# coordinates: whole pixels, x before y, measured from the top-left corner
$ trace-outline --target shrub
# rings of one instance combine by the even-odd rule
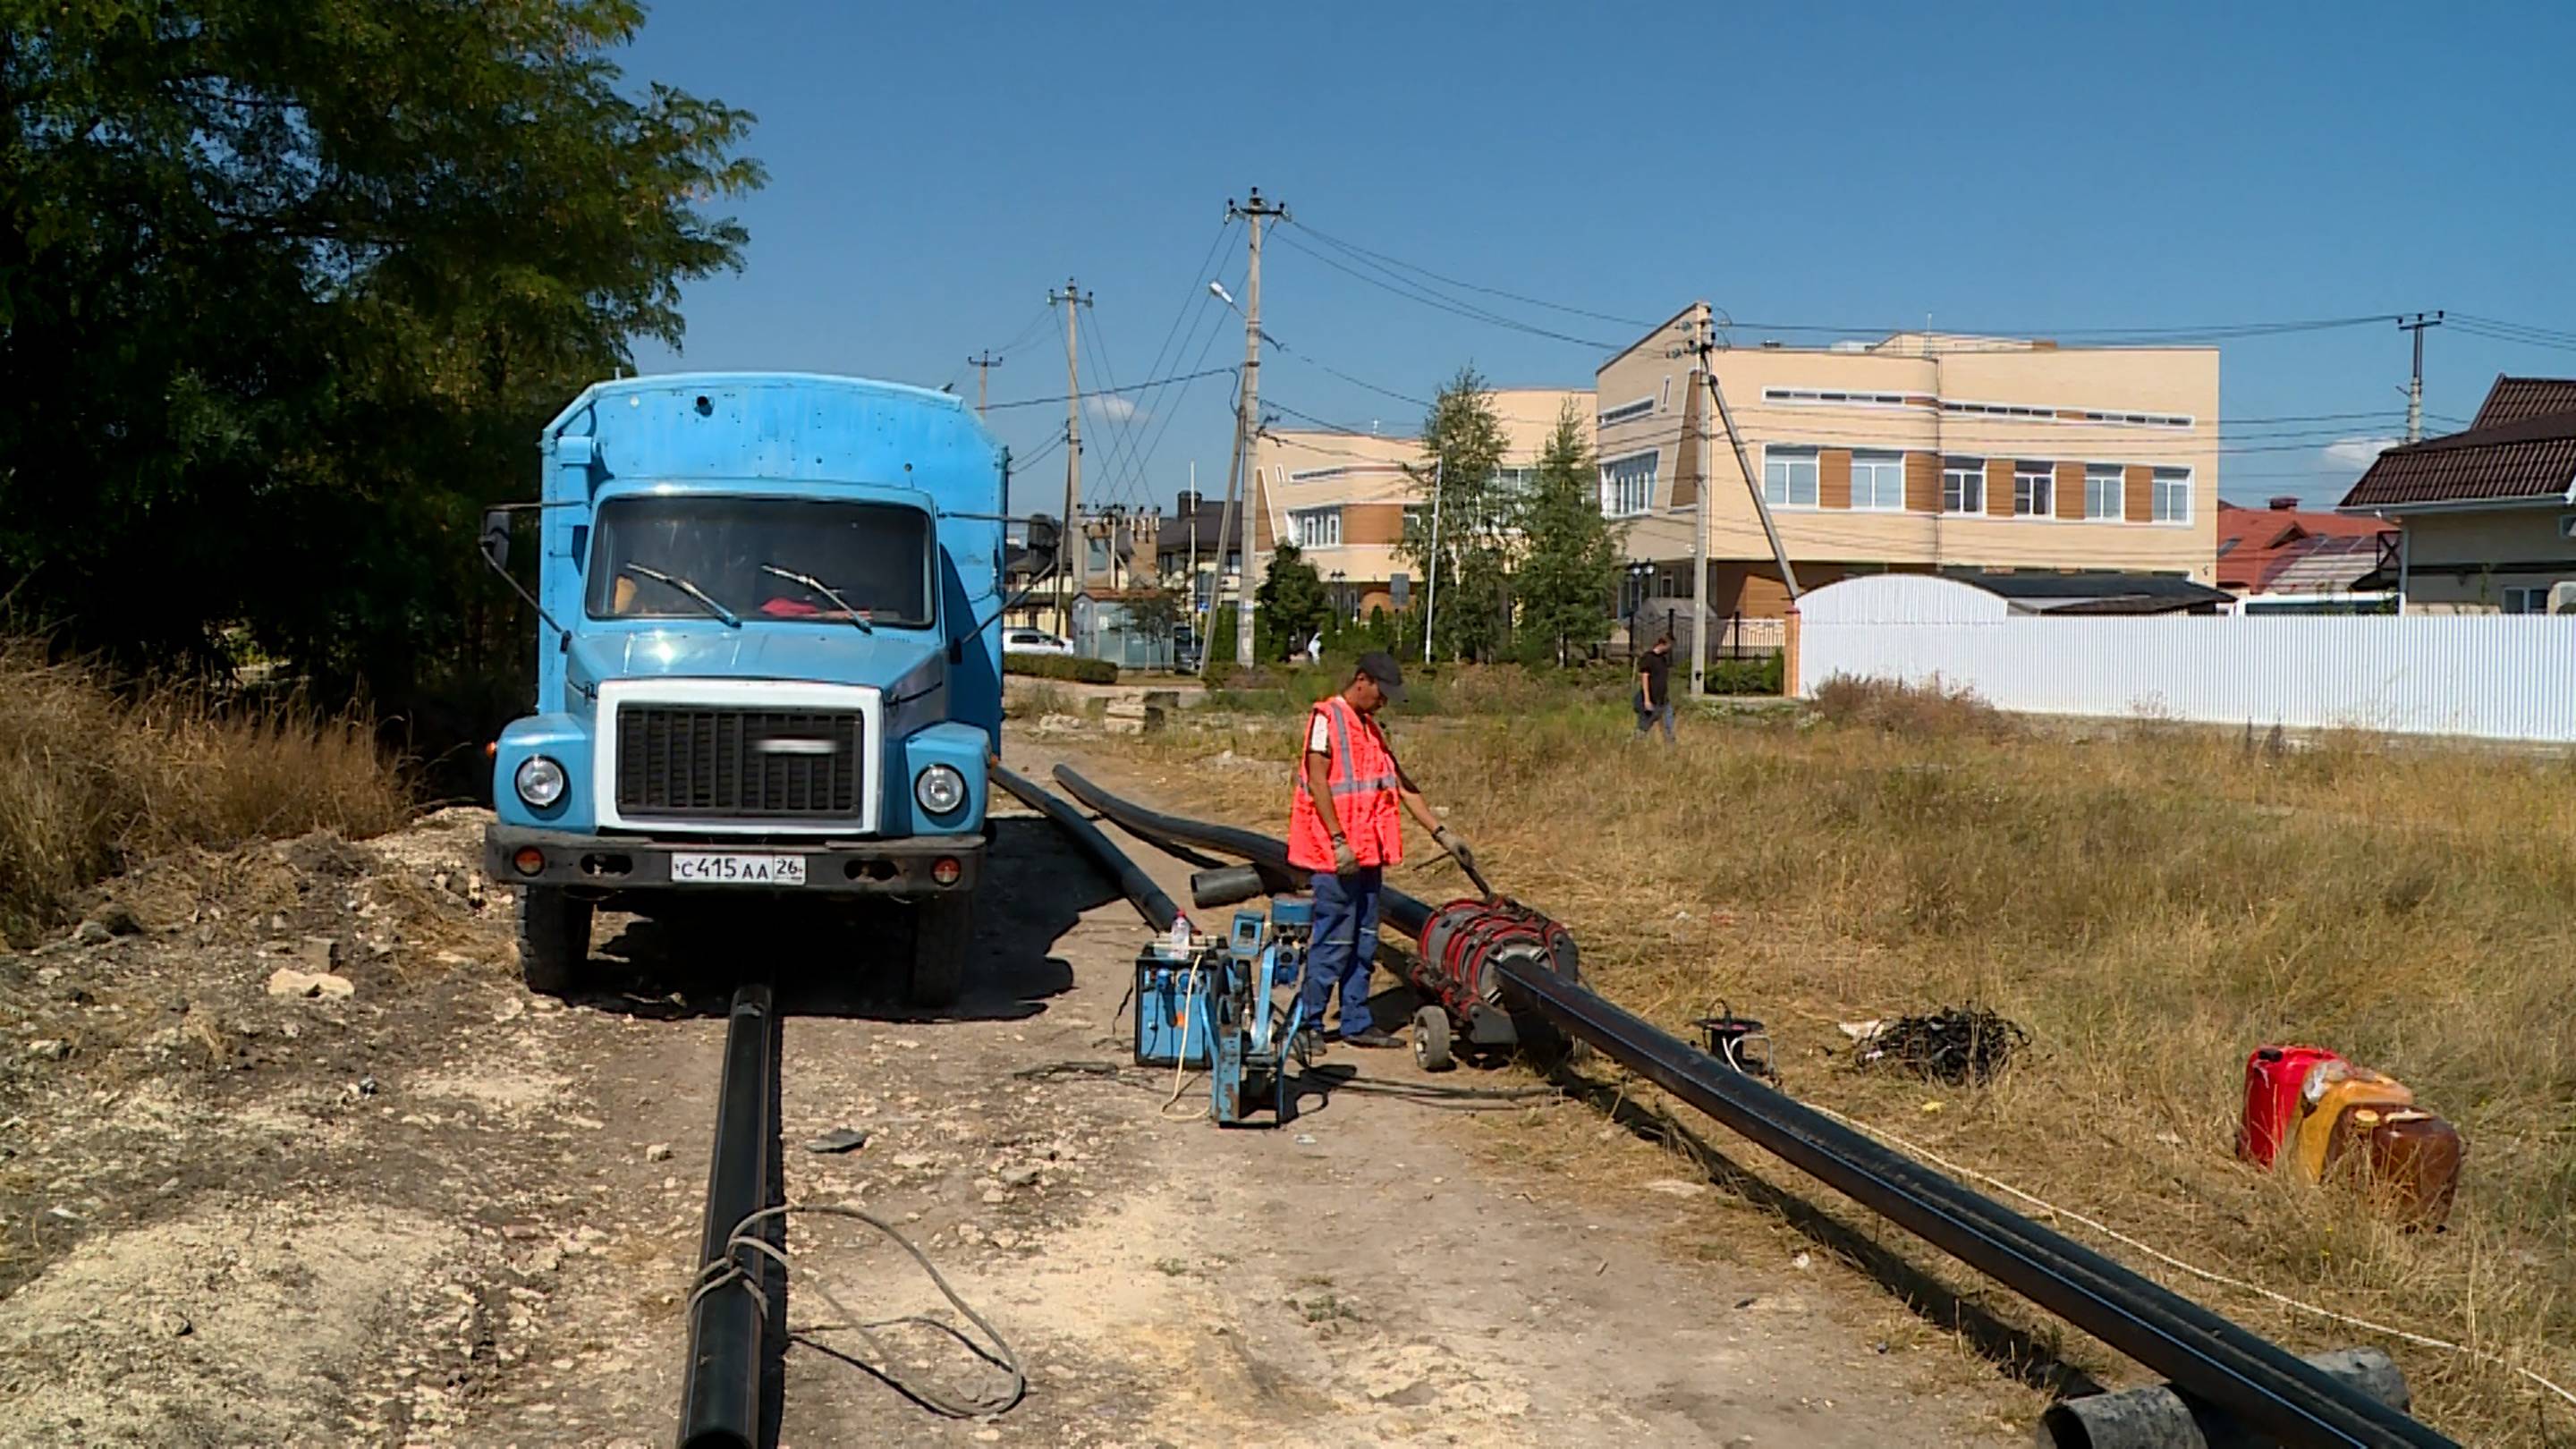
[[[1114,684],[1119,674],[1117,666],[1108,661],[1081,657],[1029,652],[1005,652],[1004,659],[1004,674],[1096,684]]]
[[[215,847],[330,828],[358,838],[400,825],[409,804],[401,771],[377,742],[372,721],[355,714],[324,715],[296,700],[253,706],[190,683],[117,684],[90,665],[52,661],[39,641],[0,640],[0,934],[21,941],[65,920],[79,891],[144,856],[189,845]]]
[[[1203,658],[1203,667],[1227,670],[1233,669],[1237,651],[1237,610],[1235,605],[1227,604],[1212,610],[1206,653]]]
[[[1783,692],[1784,670],[1782,656],[1774,654],[1762,658],[1714,660],[1708,663],[1704,677],[1706,693],[1714,695],[1779,695]]]
[[[1834,723],[1869,728],[1909,738],[1962,737],[2000,739],[2018,733],[2015,722],[1966,687],[1948,688],[1936,680],[1922,687],[1837,674],[1819,685],[1812,703],[1818,715]]]

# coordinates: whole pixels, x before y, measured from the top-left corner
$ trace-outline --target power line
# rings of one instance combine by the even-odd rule
[[[2382,324],[2387,313],[2364,315],[2157,327],[2150,326],[2005,328],[1981,326],[1948,342],[1927,341],[1923,352],[1946,354],[2023,350],[2025,338],[2085,339],[2088,346],[2115,346],[2125,342],[2155,342],[2164,345],[2239,340]],[[1443,312],[1540,337],[1615,351],[1627,345],[1578,336],[1524,322],[1438,293],[1391,270],[1395,266],[1457,286],[1547,308],[1630,325],[1654,325],[1457,280],[1338,240],[1306,223],[1298,223],[1302,231],[1387,274],[1384,278],[1284,237],[1309,256],[1370,285]],[[1865,326],[1726,320],[1728,330],[1814,334],[1848,337],[1921,333],[1923,329],[1905,326]],[[2563,343],[2576,348],[2576,335],[2569,335]]]
[[[1202,284],[1237,221],[1230,214],[1221,220],[1219,230],[1193,272],[1190,289],[1183,297],[1147,371],[1149,375],[1159,375],[1168,358],[1175,365],[1186,352],[1210,300]],[[1169,414],[1158,428],[1150,416],[1139,430],[1152,430],[1140,453],[1131,440],[1130,456],[1142,488],[1151,495],[1150,464],[1169,428]],[[1159,411],[1165,410],[1160,392],[1139,405]],[[1183,384],[1181,393],[1169,400],[1172,410],[1187,398],[1188,384]],[[1171,352],[1176,335],[1180,340],[1180,353]],[[1203,354],[1194,367],[1205,365]],[[1185,333],[1182,324],[1186,319],[1189,325]]]
[[[1452,278],[1374,250],[1332,236],[1302,221],[1300,226],[1309,234],[1345,252],[1368,258],[1387,266],[1414,273],[1448,285],[1585,318],[1650,329],[1658,325],[1653,322],[1590,310]]]
[[[1203,290],[1199,293],[1198,306],[1182,339],[1181,351],[1186,352],[1197,331],[1199,318],[1213,313],[1215,321],[1192,364],[1192,377],[1210,375],[1204,368],[1217,340],[1223,334],[1225,311],[1214,306],[1212,296]],[[1160,408],[1162,419],[1147,447],[1148,461],[1157,454],[1175,419],[1194,387],[1194,381],[1183,381],[1177,393],[1171,394],[1168,405]],[[1220,267],[1220,274],[1215,280],[1222,284],[1224,271]]]
[[[1236,371],[1230,367],[1217,367],[1172,376],[1124,387],[1083,389],[1078,396],[1085,399],[1101,396],[1126,394]],[[1065,403],[1074,399],[1068,395],[1051,396],[994,402],[990,405],[992,410],[998,410]]]
[[[1417,285],[1384,279],[1297,241],[1294,235],[1282,232],[1281,239],[1294,248],[1336,270],[1401,297],[1442,312],[1528,334],[1602,350],[1617,351],[1622,345],[1539,327],[1444,298]]]

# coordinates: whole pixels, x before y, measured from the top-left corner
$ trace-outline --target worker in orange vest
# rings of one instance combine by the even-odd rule
[[[1403,845],[1399,805],[1432,831],[1437,844],[1471,870],[1474,857],[1466,843],[1445,827],[1395,759],[1375,716],[1386,703],[1404,698],[1400,670],[1390,654],[1374,651],[1362,655],[1346,688],[1316,705],[1309,716],[1292,798],[1288,857],[1293,868],[1310,872],[1314,906],[1311,943],[1302,990],[1305,1020],[1320,1038],[1325,1009],[1337,987],[1341,996],[1338,1039],[1354,1046],[1380,1048],[1398,1045],[1398,1038],[1374,1027],[1368,1006],[1368,984],[1378,942],[1380,892],[1384,867],[1402,863]]]

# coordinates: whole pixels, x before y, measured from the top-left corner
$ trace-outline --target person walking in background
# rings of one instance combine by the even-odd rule
[[[1646,736],[1659,720],[1667,746],[1675,743],[1674,709],[1669,690],[1672,655],[1672,636],[1666,634],[1659,637],[1638,663],[1638,688],[1634,703],[1638,723],[1631,741]]]
[[[1324,1014],[1337,988],[1340,996],[1338,1040],[1357,1047],[1392,1048],[1399,1039],[1375,1027],[1368,1005],[1368,985],[1378,943],[1382,870],[1403,861],[1402,813],[1409,812],[1432,831],[1436,844],[1472,871],[1475,858],[1467,844],[1445,826],[1397,762],[1376,719],[1381,707],[1404,696],[1398,665],[1386,652],[1362,654],[1345,689],[1313,706],[1301,748],[1291,807],[1288,860],[1294,869],[1308,873],[1314,898],[1311,941],[1301,993],[1306,1027],[1322,1040]]]

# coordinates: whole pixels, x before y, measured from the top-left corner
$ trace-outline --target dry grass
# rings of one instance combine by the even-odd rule
[[[1626,746],[1627,715],[1593,706],[1394,727],[1406,764],[1476,844],[1498,883],[1566,920],[1604,994],[1676,1028],[1720,996],[1772,1023],[1792,1093],[1876,1123],[2202,1265],[2340,1310],[2468,1344],[2576,1386],[2576,1131],[2576,1015],[2576,762],[2333,736],[2304,744],[2142,723],[2082,733],[2024,727],[1959,696],[1890,698],[1845,691],[1829,717],[1686,725],[1679,751]],[[2231,1158],[2245,1052],[2263,1042],[2316,1042],[2397,1075],[2471,1143],[2462,1198],[2444,1235],[2395,1232],[2349,1194],[2271,1178]],[[1966,1092],[1851,1071],[1833,1022],[1972,999],[1992,1004],[2031,1028],[2034,1052],[1997,1086]],[[2463,1443],[2541,1445],[2576,1420],[2506,1370],[2395,1343],[2426,1415]],[[2370,1337],[2109,1251],[2253,1327],[2305,1348],[2372,1342]],[[1284,809],[1275,781],[1201,770],[1199,793],[1251,820]],[[1159,746],[1178,753],[1284,750],[1284,733],[1237,730]],[[1437,895],[1449,878],[1430,874],[1410,884]]]
[[[399,825],[407,808],[403,781],[363,718],[323,715],[298,705],[224,707],[202,687],[180,684],[120,687],[85,665],[49,661],[40,643],[0,640],[0,934],[18,942],[61,922],[83,890],[137,857],[188,845],[214,846],[329,827],[357,837]]]

